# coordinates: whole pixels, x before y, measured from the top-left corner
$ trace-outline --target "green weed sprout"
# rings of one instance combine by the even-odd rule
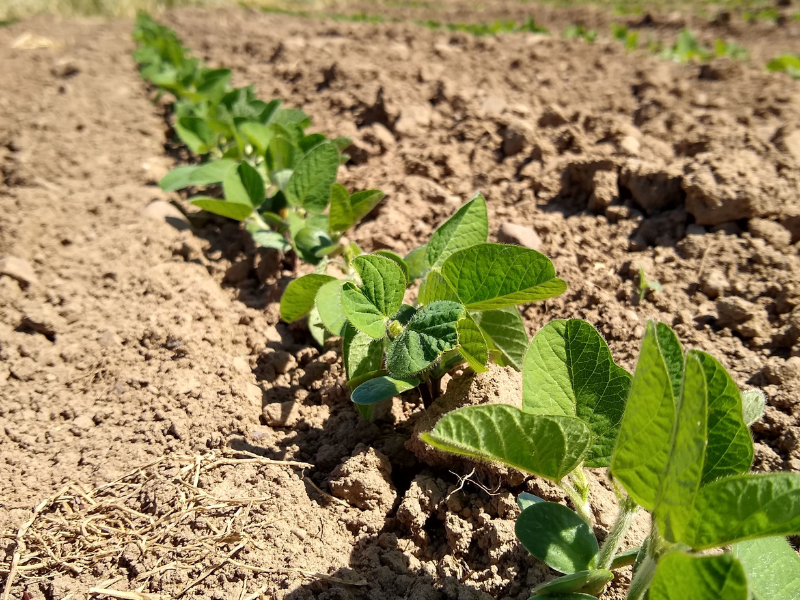
[[[755,450],[748,427],[763,414],[764,396],[758,389],[742,393],[719,361],[701,350],[683,351],[673,331],[665,324],[648,321],[634,375],[616,365],[604,340],[590,324],[579,320],[549,322],[533,339],[523,361],[523,409],[505,405],[468,406],[445,415],[423,439],[440,450],[500,463],[549,480],[563,487],[578,511],[523,493],[518,499],[522,512],[516,523],[516,535],[529,552],[563,575],[532,590],[536,599],[589,600],[601,594],[617,568],[633,564],[633,577],[626,597],[632,600],[746,600],[751,599],[792,600],[800,595],[800,560],[784,536],[800,533],[800,473],[749,474]],[[619,514],[602,547],[593,534],[583,467],[607,467],[619,504]],[[650,512],[652,530],[641,547],[619,552],[625,533],[640,508]]]
[[[539,252],[518,246],[486,243],[489,229],[485,199],[479,193],[434,232],[427,244],[415,249],[403,258],[385,250],[353,257],[351,274],[343,279],[321,274],[309,274],[290,283],[281,300],[281,316],[287,323],[309,316],[309,327],[321,327],[329,334],[343,337],[343,360],[353,400],[367,417],[376,403],[417,387],[426,408],[440,395],[439,382],[445,373],[464,362],[477,372],[485,371],[489,360],[520,369],[528,337],[517,305],[555,297],[565,291],[567,285],[557,277],[551,261]],[[408,286],[420,279],[417,302],[414,306],[403,303]]]
[[[598,33],[596,29],[588,29],[584,26],[580,24],[573,24],[564,29],[563,35],[564,39],[582,39],[588,43],[592,43],[596,40]]]
[[[642,302],[646,297],[648,290],[652,290],[656,292],[662,292],[662,287],[659,281],[655,280],[648,280],[644,269],[640,264],[638,271],[639,301]]]
[[[360,191],[351,195],[336,180],[339,165],[349,158],[343,151],[352,142],[344,137],[329,139],[322,134],[304,132],[312,122],[302,110],[282,108],[280,100],[260,101],[251,87],[230,88],[231,71],[224,69],[207,69],[195,58],[190,57],[172,30],[157,23],[144,13],[138,13],[133,37],[139,46],[134,55],[140,66],[141,76],[164,92],[171,92],[176,98],[174,127],[177,135],[192,152],[208,159],[202,164],[176,167],[159,183],[165,191],[221,185],[224,197],[193,196],[190,203],[206,211],[242,222],[257,245],[284,251],[293,249],[300,258],[314,265],[353,251],[339,242],[343,233],[367,214],[385,196],[377,190]],[[346,270],[349,262],[344,260],[340,262]]]
[[[630,30],[627,26],[616,23],[612,23],[611,26],[612,37],[616,40],[624,44],[626,51],[632,51],[638,49],[638,41],[639,35],[637,31]]]
[[[784,72],[796,79],[800,79],[800,56],[786,53],[788,54],[783,54],[769,61],[766,66],[767,70],[771,72]]]

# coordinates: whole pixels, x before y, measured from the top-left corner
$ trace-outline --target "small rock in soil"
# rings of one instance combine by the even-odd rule
[[[301,404],[293,400],[283,402],[268,404],[263,407],[262,414],[263,420],[265,424],[275,427],[291,427],[297,424],[301,417]]]
[[[716,305],[718,314],[718,322],[720,326],[725,326],[738,325],[754,318],[758,309],[754,304],[739,297],[730,297],[719,300]]]
[[[0,275],[4,275],[13,278],[25,286],[32,284],[37,282],[37,278],[31,266],[26,260],[13,256],[7,256],[0,259]]]
[[[529,126],[524,121],[515,121],[506,126],[502,134],[502,151],[504,156],[509,157],[518,154],[523,150],[531,133]]]
[[[723,273],[717,269],[712,269],[702,274],[700,282],[700,289],[708,298],[713,300],[724,295],[730,286],[729,282]]]
[[[170,203],[160,200],[155,200],[148,205],[141,213],[144,218],[167,223],[179,231],[187,230],[191,228],[189,221],[183,213]]]
[[[790,231],[777,222],[765,219],[755,218],[748,221],[748,231],[753,237],[763,239],[775,247],[780,249],[788,246],[791,242],[792,236]]]
[[[631,136],[625,136],[620,140],[618,145],[620,152],[621,152],[630,156],[638,156],[640,152],[640,143],[635,137]]]
[[[598,170],[593,174],[593,190],[589,200],[588,207],[590,211],[603,212],[617,199],[619,194],[618,183],[618,175],[616,171]]]
[[[403,109],[394,127],[396,132],[405,135],[410,135],[420,130],[429,126],[431,122],[432,110],[429,104],[414,104]]]
[[[526,226],[508,222],[503,222],[499,228],[497,236],[499,242],[503,243],[514,244],[537,250],[541,247],[541,239],[534,229]]]
[[[396,491],[391,481],[391,463],[383,453],[359,443],[354,450],[353,456],[340,465],[331,473],[329,484],[332,494],[363,510],[379,510],[383,512],[387,512],[392,509],[397,495]]]

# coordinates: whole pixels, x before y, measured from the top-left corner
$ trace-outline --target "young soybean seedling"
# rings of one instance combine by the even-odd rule
[[[574,408],[578,422],[582,414],[587,431],[573,430],[571,443],[556,435],[543,454],[541,437],[486,417],[501,405],[462,408],[443,417],[425,439],[438,448],[506,464],[554,480],[560,473],[541,469],[540,464],[608,464],[612,481],[618,484],[619,516],[601,548],[585,521],[565,507],[524,493],[519,500],[522,511],[516,526],[517,536],[530,553],[565,575],[534,589],[534,595],[565,600],[599,596],[616,568],[634,563],[634,574],[627,597],[631,599],[669,600],[692,599],[747,600],[751,597],[790,600],[800,595],[800,560],[783,537],[800,532],[800,473],[748,474],[754,451],[747,425],[760,416],[764,396],[758,392],[741,394],[724,368],[710,355],[693,349],[684,354],[673,332],[665,325],[649,321],[633,378],[604,357],[599,363],[594,350],[583,342],[600,337],[588,324],[579,321],[553,322],[537,333],[526,356],[524,383],[534,384],[545,370],[552,374],[549,385],[537,390],[537,400],[527,396],[525,406],[560,416]],[[617,553],[635,512],[641,507],[651,512],[652,531],[641,548]],[[503,407],[524,418],[549,416]],[[698,554],[732,544],[732,553]],[[580,461],[575,461],[575,449],[581,439],[585,445]],[[522,462],[517,456],[535,457],[537,463]]]
[[[553,265],[543,254],[522,247],[487,243],[488,223],[485,200],[479,193],[435,231],[428,244],[412,251],[405,259],[386,251],[352,258],[353,275],[344,281],[323,280],[320,276],[301,278],[288,286],[281,302],[282,317],[289,322],[311,312],[315,300],[323,324],[332,334],[344,336],[343,352],[345,367],[354,402],[368,415],[375,404],[417,386],[426,408],[439,396],[439,381],[445,373],[460,363],[466,362],[474,371],[484,371],[490,359],[519,368],[528,338],[516,305],[557,296],[566,289],[565,283],[556,277]],[[405,290],[416,279],[421,279],[417,303],[413,306],[403,303]],[[325,294],[325,302],[320,301],[319,293]]]
[[[639,286],[639,301],[643,303],[649,289],[660,293],[662,289],[660,282],[656,280],[648,280],[644,268],[640,265],[638,270]]]
[[[224,197],[196,196],[188,201],[205,211],[243,222],[257,246],[286,251],[292,248],[303,261],[316,265],[355,252],[354,248],[339,242],[343,233],[367,214],[384,196],[378,190],[366,190],[350,195],[344,187],[335,183],[339,166],[349,158],[343,151],[351,143],[347,137],[328,139],[322,134],[304,132],[312,122],[302,110],[282,108],[279,100],[264,102],[257,98],[252,87],[230,88],[230,70],[205,68],[197,59],[190,58],[173,31],[139,13],[133,35],[139,46],[135,54],[143,78],[176,97],[174,127],[177,135],[193,153],[204,156],[209,160],[199,165],[179,166],[164,177],[160,184],[165,191],[221,185]],[[338,261],[345,272],[349,269],[349,259]],[[329,215],[324,214],[330,204]]]

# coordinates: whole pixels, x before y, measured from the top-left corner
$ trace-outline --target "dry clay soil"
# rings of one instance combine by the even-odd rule
[[[371,423],[358,418],[347,396],[337,344],[315,348],[305,327],[280,323],[277,300],[293,274],[287,260],[254,248],[235,223],[192,212],[184,197],[162,193],[155,183],[184,153],[171,141],[167,109],[140,80],[132,60],[131,23],[38,17],[0,30],[0,258],[0,479],[0,571],[6,579],[15,551],[19,558],[10,598],[85,598],[92,587],[174,597],[325,599],[376,598],[440,599],[527,598],[531,587],[555,575],[520,548],[513,535],[515,495],[524,489],[563,503],[563,496],[545,482],[478,470],[460,486],[471,465],[418,459],[406,445],[423,413],[417,398],[396,399]],[[672,64],[600,40],[594,45],[525,33],[485,39],[398,23],[374,25],[308,20],[234,10],[214,12],[179,10],[164,16],[188,46],[211,65],[231,67],[237,85],[253,84],[262,98],[279,97],[313,115],[315,130],[355,139],[340,179],[350,188],[382,188],[388,198],[350,236],[365,249],[410,250],[478,189],[487,196],[492,238],[538,245],[570,286],[563,296],[522,310],[531,335],[552,318],[585,318],[601,330],[618,361],[630,370],[648,317],[672,324],[686,347],[704,348],[719,358],[742,387],[762,386],[768,398],[766,413],[754,426],[757,471],[800,468],[800,83],[748,63]],[[504,368],[458,383],[469,402],[519,402],[520,376]],[[602,539],[615,515],[601,472],[592,475],[597,533]],[[638,267],[663,287],[638,300]],[[617,599],[628,575],[622,571],[604,597]],[[635,544],[644,531],[637,525],[625,543]],[[190,214],[188,219],[163,201],[174,201]],[[520,236],[507,223],[534,229]]]

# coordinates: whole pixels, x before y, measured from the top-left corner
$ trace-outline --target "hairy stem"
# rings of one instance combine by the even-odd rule
[[[645,556],[635,573],[631,582],[627,596],[627,600],[642,600],[648,590],[653,578],[660,558],[672,550],[677,545],[668,542],[661,537],[659,533],[654,519],[652,519],[651,526],[651,532],[646,542],[647,546]]]
[[[573,486],[574,485],[565,479],[558,483],[559,487],[564,491],[572,502],[575,511],[591,528],[592,522],[592,515],[590,506],[587,498]]]
[[[616,520],[603,545],[598,558],[598,569],[609,569],[630,525],[638,510],[638,506],[629,496],[621,500],[618,514]]]

